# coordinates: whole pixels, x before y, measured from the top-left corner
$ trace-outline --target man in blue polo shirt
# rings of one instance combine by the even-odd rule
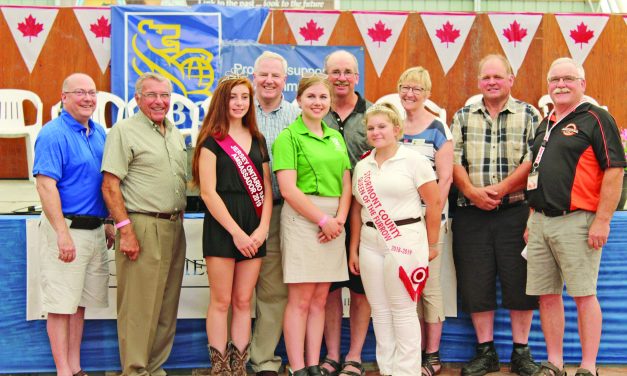
[[[33,171],[43,210],[39,227],[42,298],[43,310],[48,313],[47,330],[58,376],[84,376],[80,363],[80,346],[82,337],[85,307],[107,307],[108,275],[107,245],[112,244],[114,232],[111,225],[103,226],[108,213],[100,190],[102,179],[100,171],[105,139],[105,132],[102,126],[93,122],[90,118],[96,107],[96,89],[94,81],[88,75],[77,73],[71,75],[64,80],[62,88],[63,109],[59,117],[46,124],[39,134],[35,144],[35,161]]]

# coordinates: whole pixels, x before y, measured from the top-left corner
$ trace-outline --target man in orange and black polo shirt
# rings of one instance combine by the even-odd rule
[[[559,58],[552,63],[547,77],[549,93],[554,104],[554,110],[540,125],[536,133],[532,150],[534,155],[533,167],[528,179],[529,204],[534,211],[529,220],[527,295],[540,295],[540,315],[548,353],[548,361],[543,363],[539,375],[563,376],[563,340],[565,323],[562,293],[564,282],[568,292],[576,302],[582,351],[582,362],[575,376],[592,376],[596,369],[596,358],[600,343],[602,320],[601,310],[596,295],[596,287],[602,248],[607,241],[610,229],[610,221],[616,208],[622,185],[623,169],[627,165],[616,122],[606,110],[586,102],[584,98],[585,74],[582,66],[569,58]]]

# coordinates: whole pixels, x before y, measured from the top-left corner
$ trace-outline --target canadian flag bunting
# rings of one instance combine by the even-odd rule
[[[515,75],[524,60],[524,59],[542,18],[542,14],[524,13],[492,13],[488,15],[495,32],[508,60],[512,66]]]
[[[555,16],[572,57],[578,63],[583,64],[589,53],[597,41],[609,19],[609,14],[556,14]]]
[[[293,10],[285,10],[284,14],[298,45],[313,45],[326,46],[338,20],[340,13],[339,11],[315,11]]]
[[[44,44],[48,36],[58,12],[58,8],[32,7],[23,7],[1,7],[2,12],[29,72],[32,72]]]
[[[77,19],[102,72],[104,74],[109,64],[111,57],[111,25],[110,8],[98,7],[100,8],[74,8],[74,13]]]
[[[380,77],[383,70],[386,65],[391,53],[397,42],[408,16],[408,12],[362,12],[354,11],[353,15],[361,34],[368,52],[377,74]]]
[[[434,47],[443,69],[445,76],[455,63],[464,44],[475,18],[475,14],[471,13],[421,13],[421,17]]]

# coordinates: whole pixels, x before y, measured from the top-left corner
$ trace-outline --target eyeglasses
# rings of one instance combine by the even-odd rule
[[[425,92],[426,91],[424,88],[407,86],[400,86],[399,89],[400,93],[405,94],[409,93],[410,91],[415,94],[421,94]]]
[[[565,85],[566,84],[571,84],[578,80],[582,79],[581,77],[569,76],[564,76],[560,77],[549,77],[547,81],[551,84],[557,85],[561,81],[563,81]]]
[[[72,91],[64,92],[66,94],[73,94],[78,97],[81,98],[86,97],[84,96],[89,95],[91,97],[96,97],[98,93],[97,91],[93,90],[88,91],[80,89]]]
[[[149,92],[147,93],[141,93],[140,95],[150,100],[155,100],[159,98],[164,101],[168,100],[172,97],[170,93],[161,93]]]
[[[302,73],[302,78],[311,78],[316,77],[327,80],[326,79],[328,78],[328,75],[324,73],[320,72],[312,71],[306,71]]]
[[[350,70],[340,71],[342,70],[334,70],[329,74],[334,78],[340,78],[343,74],[345,78],[352,78],[356,73]]]

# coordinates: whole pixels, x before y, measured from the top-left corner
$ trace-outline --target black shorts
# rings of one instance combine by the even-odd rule
[[[349,275],[349,280],[338,282],[333,282],[330,287],[330,292],[331,292],[343,287],[347,287],[351,291],[355,293],[361,294],[365,294],[365,292],[361,278],[361,276],[352,274],[349,269],[348,273]],[[349,256],[350,232],[350,226],[348,220],[345,225],[346,237],[346,256],[348,261]]]
[[[470,313],[493,311],[497,308],[496,287],[497,274],[501,285],[502,299],[502,306],[507,309],[518,310],[532,310],[538,308],[538,297],[526,295],[527,262],[520,254],[525,246],[523,236],[530,210],[525,202],[516,205],[491,211],[484,211],[475,207],[458,207],[452,224],[453,238],[453,251],[458,285],[462,300],[462,311]]]

